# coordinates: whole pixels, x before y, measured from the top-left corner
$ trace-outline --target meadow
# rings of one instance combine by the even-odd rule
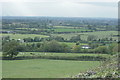
[[[82,40],[87,40],[87,38],[89,35],[93,35],[95,36],[99,39],[101,38],[111,37],[112,35],[117,35],[118,34],[118,31],[97,31],[97,32],[69,33],[69,34],[51,34],[51,35],[56,37],[56,36],[60,36],[63,37],[64,39],[70,39],[72,37],[77,35],[81,35],[81,38]],[[23,39],[23,38],[28,38],[28,37],[34,38],[34,37],[41,37],[41,38],[44,38],[44,37],[50,37],[46,35],[38,35],[38,34],[0,34],[0,36],[10,36],[11,39]],[[55,29],[59,31],[60,30],[61,31],[61,30],[68,30],[68,31],[71,30],[71,29]],[[117,40],[118,39],[118,37],[112,37],[113,39]],[[79,30],[79,29],[75,29],[75,30]],[[73,29],[72,29],[73,30]],[[72,44],[72,43],[71,44]]]
[[[0,36],[10,36],[11,39],[21,39],[31,37],[31,38],[38,37],[42,37],[40,38],[45,37],[49,37],[45,35],[32,34],[0,34]]]
[[[67,78],[71,76],[80,73],[78,72],[83,72],[87,70],[92,69],[99,66],[100,64],[100,62],[96,61],[92,62],[94,61],[72,61],[66,60],[68,61],[64,60],[56,60],[40,59],[34,59],[32,60],[14,60],[6,61],[8,60],[3,60],[3,66],[2,64],[3,69],[1,70],[3,70],[2,77],[5,78]]]
[[[96,38],[102,38],[111,37],[113,35],[117,35],[118,33],[118,31],[98,31],[94,32],[86,32],[80,33],[76,33],[62,34],[51,34],[54,36],[60,36],[66,39],[70,39],[72,36],[81,35],[81,39],[83,40],[87,40],[87,38],[89,35],[93,35],[98,37]],[[113,39],[119,39],[117,37],[113,37]]]
[[[88,70],[93,69],[101,65],[101,62],[99,61],[81,61],[65,60],[61,60],[45,59],[25,59],[21,60],[3,60],[2,63],[2,68],[3,66],[2,71],[3,69],[2,77],[5,78],[68,78],[79,73],[80,72],[84,72]],[[95,56],[93,57],[98,56],[107,57],[110,55],[104,54],[91,54],[87,53],[89,54],[73,53],[61,53],[39,52],[20,52],[17,57],[24,56],[41,56],[48,57],[52,56],[57,57],[55,56],[64,57],[70,57],[87,56]],[[34,54],[36,55],[31,55],[30,53]]]
[[[109,62],[110,64],[110,57],[112,60],[112,56],[114,52],[115,54],[117,49],[116,44],[112,44],[111,42],[116,43],[118,38],[118,34],[116,20],[92,19],[87,18],[83,19],[71,18],[56,18],[52,17],[50,18],[45,17],[47,18],[42,17],[40,18],[32,17],[34,18],[25,17],[21,17],[21,20],[18,16],[18,19],[13,17],[14,18],[7,18],[7,17],[3,19],[3,32],[1,31],[0,37],[2,37],[3,43],[2,45],[3,47],[0,53],[1,54],[3,50],[3,52],[4,56],[0,55],[0,58],[3,57],[3,60],[0,60],[2,62],[2,66],[1,65],[0,68],[2,67],[2,71],[3,69],[2,76],[4,78],[49,78],[73,78],[76,74],[83,73],[87,76],[89,76],[85,74],[90,70],[94,70],[99,67],[103,66],[103,67],[96,73],[99,73],[99,71],[102,76],[102,72],[110,72],[109,71],[108,69],[104,69],[104,64],[108,67],[105,61]],[[4,33],[10,33],[5,31],[13,31],[13,33],[7,34]],[[9,35],[10,39],[7,37],[3,37]],[[91,38],[93,39],[87,39],[89,38],[87,37]],[[83,48],[84,47],[82,45],[87,46]],[[22,40],[17,40],[17,39],[21,39]],[[105,70],[103,71],[102,68]],[[26,38],[28,39],[23,39]],[[14,39],[16,40],[11,40]],[[112,50],[107,50],[110,49]],[[100,75],[99,78],[101,77]]]
[[[74,27],[62,26],[52,26],[55,28],[62,28],[69,29],[73,29]]]
[[[57,56],[66,57],[72,57],[85,56],[91,56],[96,57],[97,56],[106,57],[110,57],[110,55],[106,54],[97,54],[83,53],[60,53],[46,52],[19,52],[21,53],[17,55],[20,56],[32,56],[34,55],[29,54],[31,53],[35,55],[34,56]]]
[[[71,32],[84,31],[90,31],[92,30],[81,29],[83,28],[79,29],[68,29],[62,28],[64,29],[57,28],[59,29],[54,29],[56,33],[57,32]]]

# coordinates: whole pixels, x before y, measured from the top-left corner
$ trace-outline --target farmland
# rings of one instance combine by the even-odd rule
[[[53,36],[60,36],[66,39],[70,39],[72,37],[80,34],[82,39],[85,40],[86,40],[89,35],[93,35],[98,37],[96,38],[102,38],[111,37],[113,35],[117,35],[118,33],[118,31],[99,31],[95,32],[90,32],[76,33],[62,34],[50,34]],[[21,39],[29,37],[33,38],[36,37],[42,37],[40,38],[50,37],[48,35],[44,35],[32,34],[23,34],[25,35],[21,34],[0,34],[0,36],[9,36],[13,39]],[[119,38],[117,37],[113,37],[113,39],[117,40]],[[64,29],[63,28],[63,30],[64,30]]]
[[[29,54],[32,53],[36,55],[33,56],[59,56],[63,57],[67,56],[65,57],[73,57],[86,56],[95,56],[93,57],[97,56],[106,57],[110,57],[110,55],[104,54],[96,54],[82,53],[56,53],[50,52],[52,53],[48,52],[22,52],[17,56],[32,56],[34,55]]]
[[[54,60],[38,59],[37,60],[35,59],[33,60],[19,60],[7,61],[3,61],[3,78],[66,78],[76,74],[80,72],[83,72],[89,69],[94,68],[100,65],[101,64],[97,61],[94,62],[90,61],[74,61],[58,60]]]
[[[31,34],[23,34],[25,35],[21,34],[0,34],[0,36],[9,36],[13,39],[21,39],[29,37],[33,37],[31,38],[36,37],[49,37],[45,35],[41,35]]]
[[[110,37],[112,35],[117,35],[118,33],[118,31],[98,31],[94,32],[87,32],[77,33],[63,34],[51,34],[54,36],[60,36],[66,38],[64,39],[69,39],[73,36],[75,36],[79,34],[80,34],[82,39],[85,40],[86,40],[89,35],[93,35],[98,37],[99,38]],[[114,39],[117,39],[117,37],[115,38],[114,36]]]
[[[3,60],[3,65],[2,65],[4,73],[3,71],[3,78],[67,78],[71,76],[75,75],[80,72],[85,72],[86,70],[93,69],[98,66],[101,65],[101,62],[97,61],[79,61],[63,60],[59,60],[43,59],[27,59],[25,60],[20,60],[6,61],[8,60],[4,61]],[[18,56],[18,57],[22,56],[26,57],[24,56],[34,56],[32,57],[38,56],[42,56],[46,57],[51,56],[68,57],[86,56],[96,56],[107,57],[110,55],[102,54],[79,54],[73,53],[75,54],[71,53],[50,53],[34,52],[21,52]],[[34,53],[36,55],[31,55],[30,53]],[[29,75],[24,75],[27,74]],[[22,73],[24,74],[21,74]]]
[[[3,32],[1,29],[0,33],[1,31],[0,37],[2,37],[2,51],[3,55],[1,56],[3,60],[2,64],[3,70],[3,75],[2,73],[3,78],[70,78],[75,75],[79,73],[83,73],[101,66],[104,63],[109,63],[110,59],[112,59],[113,56],[117,54],[119,42],[118,39],[119,37],[117,29],[116,19],[109,19],[100,18],[102,19],[92,18],[81,18],[51,17],[3,17]]]
[[[60,28],[58,29],[53,29],[57,32],[73,32],[82,31],[86,31],[86,29],[68,29],[70,28],[66,29],[65,28],[61,29]],[[88,29],[88,31],[89,31],[89,30]]]

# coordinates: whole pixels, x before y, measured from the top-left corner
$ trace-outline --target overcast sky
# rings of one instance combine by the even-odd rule
[[[2,8],[2,16],[52,16],[57,17],[55,16],[60,17],[102,17],[113,18],[117,18],[118,14],[118,0],[90,0],[92,1],[88,0],[83,0],[85,1],[81,0],[28,0],[30,1],[26,0],[1,0]]]

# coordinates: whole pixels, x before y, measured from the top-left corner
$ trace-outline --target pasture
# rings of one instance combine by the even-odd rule
[[[71,32],[84,31],[90,31],[92,30],[87,30],[83,28],[79,29],[68,29],[62,28],[64,29],[57,28],[59,29],[54,29],[56,33],[57,32]]]
[[[11,39],[21,39],[31,37],[31,38],[38,37],[42,37],[40,38],[45,37],[49,37],[45,35],[30,34],[0,34],[0,36],[10,36]]]
[[[3,66],[1,67],[3,67],[2,71],[3,69],[2,77],[5,78],[66,78],[71,76],[74,75],[78,74],[79,72],[83,72],[87,70],[92,69],[100,65],[101,64],[97,61],[72,61],[66,60],[68,61],[64,60],[56,60],[40,59],[34,59],[30,60],[3,60]]]
[[[60,28],[69,29],[73,29],[74,27],[62,26],[52,26],[55,28]]]
[[[62,34],[51,34],[54,36],[60,36],[66,39],[70,39],[72,37],[77,35],[81,35],[81,39],[84,40],[86,40],[89,35],[93,35],[98,37],[96,38],[102,38],[111,37],[113,35],[117,35],[118,33],[118,31],[98,31],[94,32],[86,32],[80,33],[76,33]],[[113,37],[113,39],[118,39],[115,37]]]
[[[55,56],[68,57],[72,57],[85,56],[93,56],[94,57],[98,56],[105,57],[109,57],[111,55],[105,54],[93,54],[87,53],[89,54],[85,53],[60,53],[46,52],[19,52],[21,53],[17,55],[20,56],[34,56],[29,53],[33,53],[35,57],[36,56]]]

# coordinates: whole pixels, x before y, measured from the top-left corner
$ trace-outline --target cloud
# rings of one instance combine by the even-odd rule
[[[0,2],[59,2],[64,1],[77,2],[119,2],[119,0],[0,0]]]
[[[87,4],[98,6],[103,6],[107,7],[105,6],[114,7],[118,7],[118,3],[116,2],[77,2],[79,5],[79,3],[82,4],[80,3]]]
[[[108,17],[112,18],[112,17],[114,18],[115,17],[116,19],[117,15],[117,7],[114,6],[116,6],[115,2],[111,2],[110,4],[105,2],[97,3],[99,2],[72,2],[72,0],[68,1],[67,0],[59,2],[55,2],[53,1],[55,0],[51,0],[54,2],[49,2],[50,1],[46,2],[6,2],[2,3],[3,10],[2,13],[3,11],[3,16],[50,16],[67,17]],[[46,1],[48,0],[44,0]],[[74,0],[76,1],[78,0]]]

